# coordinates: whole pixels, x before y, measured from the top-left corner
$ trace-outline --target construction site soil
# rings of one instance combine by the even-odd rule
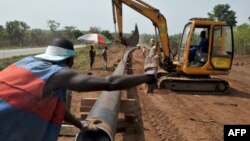
[[[146,92],[144,83],[137,87],[136,100],[139,106],[137,107],[127,107],[136,110],[136,120],[140,123],[135,126],[137,132],[120,132],[116,133],[115,140],[118,141],[223,141],[223,128],[225,124],[250,124],[250,56],[235,56],[232,67],[232,69],[228,75],[222,76],[214,76],[228,81],[230,85],[229,92],[225,94],[207,93],[193,93],[183,92],[179,93],[168,90],[154,90],[153,94],[149,95]],[[103,62],[101,56],[102,55],[97,55],[93,70],[92,71],[93,75],[98,76],[106,76],[111,75],[114,69],[112,64],[117,64],[119,59],[121,59],[124,52],[122,48],[113,47],[109,49],[109,56],[108,71],[102,71]],[[84,92],[86,93],[73,92],[71,111],[76,117],[80,117],[81,114],[80,109],[80,100],[87,97],[97,97],[101,92]],[[141,50],[137,49],[133,54],[133,59],[132,61],[135,75],[143,73],[144,58]],[[60,136],[58,141],[73,141],[76,139],[71,136]],[[79,69],[85,73],[87,72],[88,64],[84,64],[83,66],[79,66],[75,65],[74,68],[86,68],[84,69]]]

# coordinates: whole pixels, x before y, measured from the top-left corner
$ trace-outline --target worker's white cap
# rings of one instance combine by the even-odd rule
[[[46,50],[45,53],[34,56],[37,58],[54,62],[59,62],[68,58],[75,56],[75,52],[73,47],[73,43],[70,41],[64,38],[58,38],[53,41],[52,45],[49,45]]]
[[[45,53],[38,55],[34,56],[37,58],[41,58],[41,59],[50,61],[57,62],[67,59],[67,58],[75,56],[75,51],[73,50],[71,50],[55,46],[48,46]]]

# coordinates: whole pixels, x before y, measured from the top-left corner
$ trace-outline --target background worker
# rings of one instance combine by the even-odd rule
[[[96,53],[92,44],[90,47],[89,53],[90,63],[90,70],[92,70],[95,58]]]
[[[146,57],[146,47],[144,46],[142,46],[142,49],[143,57]]]
[[[151,56],[151,57],[155,55],[156,55],[156,42],[152,37],[150,40],[150,45],[149,56]]]
[[[138,44],[135,46],[142,50],[143,57],[146,57],[146,50],[145,46],[140,46],[142,45]]]
[[[83,74],[72,69],[71,68],[74,62],[75,53],[72,42],[63,38],[58,38],[53,41],[51,45],[48,46],[45,53],[39,55],[27,57],[9,66],[0,72],[0,135],[0,141],[56,141],[58,137],[63,120],[72,124],[83,131],[90,130],[97,130],[96,124],[102,122],[98,119],[94,119],[89,121],[79,121],[72,116],[67,110],[65,112],[65,103],[66,89],[81,92],[97,91],[104,90],[109,91],[127,89],[145,83],[151,83],[155,79],[156,67],[152,67],[154,62],[150,62],[145,65],[145,74],[136,75],[97,77]]]
[[[108,47],[105,45],[102,51],[102,57],[104,61],[104,63],[103,70],[106,71],[107,67],[108,56],[107,51]]]

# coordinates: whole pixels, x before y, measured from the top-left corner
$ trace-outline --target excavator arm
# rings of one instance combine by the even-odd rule
[[[168,39],[168,37],[166,20],[164,16],[161,14],[159,10],[153,7],[141,0],[112,0],[113,10],[113,15],[114,23],[116,24],[117,21],[118,31],[118,35],[121,40],[122,38],[122,32],[123,34],[122,27],[123,29],[122,20],[122,4],[124,4],[133,9],[139,13],[143,15],[152,21],[153,25],[158,29],[159,36],[162,47],[165,57],[166,58],[170,58],[169,37]],[[159,51],[160,49],[158,48],[157,50]]]

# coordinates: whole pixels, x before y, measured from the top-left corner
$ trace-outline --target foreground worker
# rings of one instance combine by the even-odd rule
[[[127,89],[145,83],[150,83],[155,79],[156,67],[152,67],[154,62],[149,61],[149,63],[145,65],[146,69],[145,74],[138,75],[116,76],[110,76],[102,78],[83,74],[71,69],[74,62],[75,53],[72,42],[63,38],[58,38],[53,41],[51,45],[48,46],[45,53],[39,55],[27,57],[9,66],[0,72],[0,141],[56,141],[59,134],[61,125],[63,120],[72,124],[83,131],[90,130],[96,130],[98,127],[94,126],[102,121],[96,119],[89,121],[78,121],[67,111],[65,111],[65,105],[66,89],[82,92],[106,90],[109,91]]]

